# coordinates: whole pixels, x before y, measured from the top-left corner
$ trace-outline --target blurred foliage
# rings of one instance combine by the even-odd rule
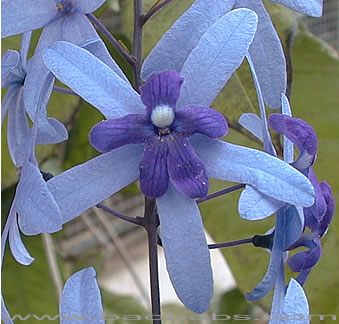
[[[339,129],[337,125],[339,120],[339,62],[337,54],[325,44],[298,26],[297,16],[291,11],[277,4],[265,2],[280,36],[286,53],[291,52],[293,72],[292,93],[291,102],[294,116],[304,119],[313,125],[319,136],[319,150],[315,170],[320,181],[325,180],[331,184],[336,200],[339,201],[339,177],[336,171],[339,158]],[[76,97],[53,92],[48,108],[48,114],[62,121],[69,129],[69,141],[58,145],[42,146],[37,147],[37,154],[47,171],[51,168],[59,171],[84,162],[98,154],[88,143],[88,132],[102,117],[100,113]],[[7,248],[4,266],[6,273],[3,281],[5,298],[10,311],[14,313],[46,313],[55,314],[57,310],[57,302],[39,237],[24,237],[27,248],[36,260],[30,267],[21,266],[15,263]],[[240,290],[234,290],[222,296],[218,301],[217,306],[213,305],[207,314],[217,309],[220,314],[255,314],[259,309],[244,300],[242,293],[251,291],[262,278],[267,268],[270,256],[265,250],[246,245],[222,250],[232,270]],[[312,314],[336,314],[339,310],[337,299],[337,292],[339,288],[339,260],[335,251],[339,243],[339,220],[335,217],[331,227],[323,241],[323,253],[320,263],[314,268],[305,287],[310,304]],[[261,145],[236,123],[239,117],[243,112],[258,112],[257,99],[248,65],[245,61],[230,80],[214,102],[213,106],[223,112],[231,126],[231,130],[225,139],[230,142],[261,149]],[[237,204],[240,192],[237,192],[202,204],[201,208],[205,226],[216,242],[236,240],[265,232],[274,225],[274,216],[262,221],[251,222],[240,219],[237,212]],[[145,25],[144,36],[144,57],[176,19],[189,7],[193,0],[174,1],[158,13]],[[133,0],[120,0],[121,17],[112,11],[110,2],[96,13],[109,18],[114,17],[116,22],[107,28],[130,49],[133,18]],[[14,192],[14,184],[17,180],[16,171],[9,158],[6,141],[6,123],[2,129],[2,185],[7,190],[2,192],[3,201],[2,216],[6,215]],[[102,290],[105,312],[109,314],[149,314],[136,301],[129,297],[115,296]],[[131,80],[131,69],[112,46],[103,38],[111,54]],[[197,315],[177,305],[163,305],[164,314],[171,312],[190,316]],[[20,36],[6,38],[2,43],[2,51],[19,48]],[[230,183],[211,181],[211,192],[227,187]],[[271,302],[271,295],[258,302],[264,310],[269,311]],[[154,4],[155,0],[144,0],[145,12]],[[137,190],[137,184],[133,184],[126,192],[132,193]],[[35,31],[33,38],[33,44],[37,41],[41,31]],[[280,146],[279,138],[275,136],[274,145]],[[295,274],[287,270],[287,279]],[[124,323],[135,322],[125,320],[117,323]],[[199,323],[197,318],[191,322]]]

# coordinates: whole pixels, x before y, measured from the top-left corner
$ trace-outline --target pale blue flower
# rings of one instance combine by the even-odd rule
[[[199,210],[195,201],[179,190],[170,179],[167,191],[156,199],[160,221],[161,235],[168,270],[174,287],[181,301],[189,308],[198,313],[206,311],[213,293],[213,281],[209,254]],[[256,24],[256,15],[247,8],[233,11],[221,17],[202,35],[194,48],[187,51],[189,55],[178,70],[183,80],[176,107],[195,106],[209,107],[230,76],[241,63],[255,32]],[[289,203],[308,205],[313,204],[313,188],[306,178],[282,161],[265,153],[209,138],[203,135],[194,135],[188,139],[198,157],[202,160],[208,177],[224,180],[251,184],[268,195]],[[139,166],[145,146],[137,138],[135,144],[126,144],[67,171],[48,181],[48,186],[60,207],[65,223],[83,212],[139,178]],[[107,119],[121,118],[130,114],[143,114],[146,109],[139,96],[128,83],[87,51],[68,43],[58,42],[45,51],[44,56],[45,63],[54,74],[74,91],[101,111]],[[156,96],[151,101],[156,105]]]

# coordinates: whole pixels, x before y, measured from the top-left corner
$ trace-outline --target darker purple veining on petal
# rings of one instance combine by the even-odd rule
[[[144,144],[145,148],[139,165],[141,190],[148,197],[160,197],[167,191],[169,179],[179,191],[192,198],[201,198],[207,195],[209,186],[208,178],[203,162],[196,154],[188,139],[192,134],[199,133],[214,138],[224,136],[228,130],[227,122],[222,114],[211,108],[193,106],[176,109],[176,103],[180,94],[180,88],[183,80],[177,72],[169,70],[164,72],[153,74],[141,88],[141,98],[146,107],[146,114],[132,114],[119,118],[101,122],[94,126],[89,135],[89,139],[92,146],[101,152],[106,152],[127,144]]]
[[[298,147],[300,154],[304,151],[311,156],[315,157],[317,150],[317,138],[316,134],[314,130],[308,123],[301,119],[290,117],[285,115],[277,114],[271,114],[269,117],[269,121],[270,127],[279,133],[284,135]]]
[[[151,74],[152,75],[140,89],[141,91],[141,99],[145,106],[147,110],[147,114],[150,115],[153,109],[157,106],[163,105],[167,105],[174,109],[176,108],[176,104],[178,100],[180,93],[180,89],[182,84],[184,80],[175,70],[169,70],[164,72]]]

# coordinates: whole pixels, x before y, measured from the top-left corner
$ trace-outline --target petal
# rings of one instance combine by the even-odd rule
[[[249,53],[253,61],[254,67],[258,77],[259,82],[265,102],[270,108],[275,109],[279,108],[281,104],[280,95],[285,92],[286,86],[286,64],[283,49],[278,35],[273,25],[269,15],[261,1],[245,0],[236,0],[236,8],[248,8],[254,10],[258,16],[258,27],[253,41],[249,49]]]
[[[315,239],[311,242],[313,247],[309,250],[301,252],[299,252],[295,254],[290,258],[289,258],[287,262],[292,271],[296,272],[300,272],[304,270],[309,269],[315,266],[318,262],[321,256],[322,251],[321,244],[319,239]]]
[[[194,135],[191,139],[192,144],[198,154],[204,163],[208,176],[216,179],[249,184],[261,192],[275,199],[295,205],[300,206],[311,206],[314,202],[314,190],[312,185],[307,178],[295,169],[283,161],[266,153],[217,140],[207,138],[200,135]]]
[[[284,137],[284,146],[283,151],[284,157],[284,161],[288,163],[292,163],[294,160],[294,147],[292,142],[285,136]],[[282,114],[291,117],[292,115],[290,105],[287,97],[283,94],[281,94],[282,108]]]
[[[273,146],[270,134],[268,130],[267,119],[266,114],[266,110],[262,93],[261,88],[255,68],[254,64],[249,53],[248,53],[246,57],[250,67],[256,90],[260,112],[261,119],[262,121],[262,125],[263,143],[264,151],[274,156],[276,156],[276,152],[274,146]]]
[[[170,28],[162,37],[146,58],[143,64],[141,75],[144,80],[148,79],[152,73],[164,71],[170,69],[180,72],[184,63],[192,50],[196,47],[201,37],[214,22],[223,15],[232,9],[235,0],[216,0],[210,1],[200,0],[196,0],[193,4]],[[191,23],[193,22],[200,22],[198,23]]]
[[[159,137],[152,137],[146,144],[142,158],[140,162],[139,168],[140,172],[140,184],[141,190],[146,196],[151,197],[159,197],[163,195],[166,191],[168,187],[168,181],[169,177],[168,175],[167,166],[168,146],[166,141]]]
[[[280,320],[280,324],[290,324],[292,320],[298,321],[298,324],[308,324],[309,322],[308,317],[309,319],[309,308],[307,299],[304,291],[300,285],[295,279],[291,279],[287,289],[283,310],[284,315],[280,316],[285,319]],[[287,315],[288,317],[286,320]]]
[[[21,170],[21,175],[17,190],[17,211],[19,215],[18,222],[22,232],[27,235],[34,235],[42,233],[53,233],[62,229],[62,217],[58,206],[52,195],[48,190],[47,185],[41,174],[40,170],[30,162],[26,160]]]
[[[25,69],[26,71],[27,56],[29,51],[32,35],[32,31],[30,31],[22,34],[21,42],[20,47],[20,54],[22,61],[24,71]]]
[[[54,197],[61,212],[64,224],[78,216],[89,208],[106,199],[138,178],[138,166],[142,149],[142,145],[127,145],[110,152],[99,156],[85,163],[70,169],[54,177],[47,182],[47,187]]]
[[[210,256],[204,232],[201,218],[199,210],[195,201],[178,192],[171,184],[165,195],[157,199],[157,205],[160,219],[161,237],[165,254],[167,270],[174,288],[179,298],[187,308],[195,312],[200,313],[206,311],[208,307],[213,294],[213,279],[210,261]]]
[[[60,323],[64,324],[72,322],[80,322],[85,324],[89,324],[94,322],[102,324],[106,321],[102,318],[103,310],[100,292],[96,279],[96,275],[95,271],[91,266],[74,274],[66,281],[62,294],[59,307]]]
[[[323,8],[323,0],[292,0],[294,1],[288,0],[269,0],[272,2],[279,3],[285,5],[285,6],[302,14],[309,15],[309,16],[318,17],[322,16]]]
[[[23,101],[23,87],[17,88],[16,96],[12,98],[17,100],[12,102],[13,106],[11,106],[8,112],[7,139],[9,152],[12,160],[16,167],[21,167],[24,161],[27,154],[27,150],[26,148],[29,137],[30,131],[28,124]]]
[[[273,214],[283,206],[284,202],[279,201],[263,194],[251,186],[247,185],[241,194],[239,200],[238,209],[240,217],[244,219],[251,220],[256,220],[263,219]]]
[[[271,114],[269,117],[269,121],[270,127],[274,129],[277,132],[284,135],[293,143],[298,147],[299,153],[304,151],[309,155],[313,157],[317,154],[317,138],[316,134],[314,130],[308,123],[301,119],[290,117],[285,115],[277,114]]]
[[[48,67],[59,79],[87,101],[101,111],[107,119],[120,117],[132,113],[142,113],[143,107],[138,95],[132,88],[104,63],[87,51],[70,43],[62,42],[57,42],[45,50],[44,55],[44,62]]]
[[[211,138],[217,138],[225,136],[228,132],[228,126],[224,116],[219,112],[211,108],[194,106],[191,106],[180,109],[178,109],[175,114],[175,120],[171,128],[175,131],[183,134],[188,137],[195,133],[199,133],[207,136]]]
[[[283,260],[283,251],[284,219],[285,217],[284,212],[284,208],[278,211],[276,218],[276,222],[275,231],[272,250],[271,256],[268,268],[266,273],[264,277],[260,283],[252,290],[252,292],[246,295],[247,300],[252,301],[258,300],[266,295],[274,285],[280,267]]]
[[[91,13],[92,12],[98,9],[106,0],[75,0],[74,3],[74,7],[78,10],[85,14]]]
[[[245,113],[241,115],[239,120],[238,123],[246,129],[253,135],[259,139],[261,141],[263,141],[263,130],[262,121],[256,114],[252,113]]]
[[[4,300],[2,296],[1,297],[1,319],[4,323],[5,324],[14,324],[4,302]]]
[[[127,144],[140,144],[145,143],[147,139],[154,134],[153,126],[149,123],[145,115],[137,114],[130,114],[123,117],[115,119],[112,119],[100,122],[93,127],[89,134],[89,140],[91,145],[100,152],[106,152]]]
[[[9,234],[8,239],[9,237],[9,245],[11,252],[13,256],[17,262],[23,265],[29,265],[34,261],[34,257],[31,257],[24,244],[22,241],[18,227],[16,215],[16,206],[14,202],[13,202],[10,213],[8,217],[8,221],[10,222]]]
[[[326,202],[326,206],[327,206],[326,212],[320,224],[319,231],[319,236],[321,237],[326,234],[328,227],[331,222],[335,212],[335,202],[330,185],[326,182],[324,181],[320,183],[320,187]]]
[[[20,74],[20,71],[18,71],[20,64],[20,53],[14,50],[8,50],[3,54],[1,62],[1,87],[6,88],[10,86],[13,83],[22,81],[22,78]]]
[[[272,303],[271,313],[270,314],[271,318],[277,316],[282,313],[284,304],[285,294],[285,280],[284,263],[282,259],[281,261],[276,279],[274,287],[274,293]],[[274,324],[274,320],[270,320],[269,324]],[[276,322],[276,324],[280,324],[278,323]]]
[[[223,87],[232,74],[239,66],[243,60],[252,41],[256,30],[257,20],[257,16],[253,11],[246,9],[234,10],[223,16],[213,24],[201,38],[198,44],[192,51],[186,61],[182,69],[181,74],[185,81],[182,88],[178,104],[179,108],[190,105],[210,106],[219,92]]]
[[[304,217],[302,208],[297,207],[293,206],[289,207],[285,209],[284,233],[284,251],[299,239],[303,231],[304,227]]]
[[[184,79],[180,77],[179,73],[173,70],[168,70],[168,71],[157,73],[152,74],[150,78],[146,82],[140,89],[141,91],[141,99],[144,104],[147,108],[147,113],[150,115],[153,109],[158,106],[165,105],[175,108],[180,93],[180,89]]]
[[[44,144],[52,144],[59,143],[67,139],[68,139],[68,134],[67,130],[63,124],[57,120],[53,118],[47,117],[49,118],[41,118],[38,122],[38,131],[37,135],[36,142],[37,145]]]
[[[63,38],[58,40],[63,40],[74,44],[80,46],[85,42],[89,40],[95,39],[99,39],[99,37],[93,26],[86,16],[80,13],[76,12],[73,14],[65,17],[63,27]]]
[[[169,151],[168,156],[168,172],[172,183],[173,183],[177,190],[185,194],[191,198],[201,198],[206,196],[208,192],[209,186],[208,178],[206,172],[203,162],[196,154],[193,148],[187,138],[179,135],[177,136],[173,136],[169,135],[168,144]]]
[[[11,107],[15,107],[16,105],[18,91],[19,91],[17,86],[11,86],[6,92],[1,104],[1,126],[3,122],[9,109],[11,109]]]
[[[2,38],[41,28],[54,19],[58,13],[55,1],[37,0],[5,0],[1,2],[2,19],[1,26],[1,36]]]
[[[85,48],[87,50],[102,61],[108,66],[122,79],[127,83],[129,84],[129,81],[126,76],[122,71],[119,66],[113,59],[107,49],[103,41],[99,38],[97,39],[93,39],[82,44],[81,47]]]

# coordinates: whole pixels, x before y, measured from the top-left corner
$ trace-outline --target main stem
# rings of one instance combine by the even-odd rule
[[[133,40],[133,44],[132,53],[135,59],[134,74],[134,78],[136,90],[138,91],[139,87],[142,85],[142,81],[140,77],[142,62],[142,28],[141,19],[143,16],[142,0],[134,0],[134,23]]]
[[[144,226],[147,232],[148,238],[149,260],[150,279],[151,297],[153,324],[161,324],[160,296],[159,289],[158,263],[158,259],[157,246],[158,242],[157,229],[159,225],[159,221],[155,203],[155,199],[145,197],[145,205],[144,222]]]

